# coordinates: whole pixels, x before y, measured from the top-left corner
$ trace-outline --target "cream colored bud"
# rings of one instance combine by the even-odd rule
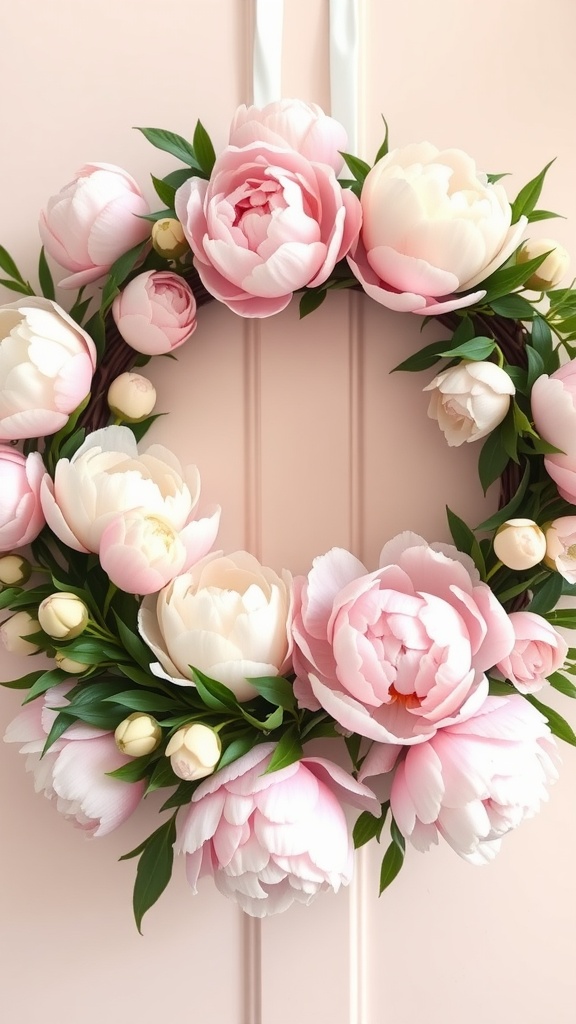
[[[29,580],[31,573],[31,566],[27,559],[18,554],[14,553],[5,555],[0,558],[0,584],[7,586],[20,586]]]
[[[83,674],[88,669],[88,665],[77,661],[71,658],[67,657],[63,651],[57,651],[54,657],[57,667],[63,671],[77,676]]]
[[[521,264],[545,254],[549,253],[540,266],[526,281],[524,287],[536,291],[543,291],[555,288],[566,275],[569,265],[569,255],[565,248],[553,239],[532,239],[524,243],[517,254],[517,262]]]
[[[493,546],[497,558],[507,567],[514,570],[525,570],[533,567],[543,560],[546,553],[546,539],[543,532],[534,521],[527,519],[511,519],[499,527],[494,538]]]
[[[42,601],[38,610],[38,618],[41,628],[50,636],[56,639],[65,640],[73,639],[79,636],[85,629],[89,618],[88,610],[84,602],[74,594],[65,592],[59,592],[51,595]]]
[[[173,218],[162,218],[154,223],[152,230],[152,244],[156,252],[161,256],[168,260],[174,260],[180,258],[189,250],[189,246],[186,240],[182,226],[178,220]]]
[[[23,610],[16,613],[8,619],[4,621],[0,627],[0,642],[8,652],[17,655],[28,655],[36,653],[39,649],[38,645],[25,640],[26,636],[38,632],[40,628],[38,620],[27,611]]]
[[[110,409],[115,416],[127,422],[137,423],[141,421],[150,415],[154,408],[156,401],[156,391],[154,386],[148,378],[133,372],[125,372],[115,378],[109,388],[107,395],[107,401]]]
[[[166,755],[170,757],[171,766],[175,775],[186,781],[194,781],[208,776],[212,774],[221,756],[221,742],[217,733],[211,728],[200,723],[196,723],[180,729],[171,737],[166,749]]]
[[[122,721],[115,730],[115,739],[118,749],[124,754],[131,757],[140,757],[150,754],[159,746],[162,736],[162,731],[157,721],[151,716],[145,713],[135,712]]]

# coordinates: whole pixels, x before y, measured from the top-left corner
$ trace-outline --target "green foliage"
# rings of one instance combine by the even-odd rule
[[[162,129],[136,127],[152,145],[159,149],[167,152],[174,156],[183,163],[191,167],[198,176],[205,177],[193,147],[188,141],[178,134]]]
[[[157,901],[167,886],[171,878],[173,863],[173,848],[176,838],[176,814],[164,823],[135,850],[121,859],[139,855],[139,860],[133,894],[133,909],[138,931],[142,934],[141,928],[143,916]]]
[[[386,851],[381,866],[379,892],[380,895],[394,880],[403,866],[405,851],[405,841],[396,824],[395,820],[392,817],[391,826],[391,842]]]
[[[512,204],[512,223],[516,223],[522,215],[527,216],[531,215],[535,208],[541,193],[544,182],[547,172],[554,161],[553,159],[544,167],[542,171],[527,183],[520,191]]]
[[[322,288],[306,289],[301,296],[299,306],[299,313],[300,319],[302,319],[317,309],[326,299],[327,291],[326,287],[320,287]]]
[[[576,746],[576,735],[569,724],[558,712],[539,701],[533,694],[528,694],[524,696],[546,719],[553,735],[571,745]]]
[[[374,838],[379,842],[382,830],[385,823],[390,804],[388,801],[381,805],[381,816],[375,816],[367,811],[362,812],[355,823],[353,830],[353,840],[354,848],[358,849]]]
[[[42,247],[40,251],[38,273],[41,290],[44,297],[50,300],[55,300],[55,289],[53,279],[46,259],[44,247]]]

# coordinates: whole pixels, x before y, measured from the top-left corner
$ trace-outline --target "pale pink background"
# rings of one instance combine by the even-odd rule
[[[0,1003],[3,1020],[19,1024],[41,1019],[51,1024],[143,1024],[172,1019],[199,1024],[561,1024],[574,1021],[576,756],[565,748],[563,774],[541,816],[507,839],[495,865],[474,870],[444,848],[424,857],[412,852],[394,888],[377,901],[378,847],[359,857],[356,882],[349,891],[255,926],[208,886],[193,899],[178,867],[170,889],[145,922],[145,938],[138,937],[131,920],[130,891],[134,866],[115,862],[156,825],[152,805],[119,833],[101,842],[85,842],[33,788],[15,748],[0,747],[1,844],[0,849]],[[421,343],[419,322],[340,295],[300,325],[295,306],[265,325],[245,324],[222,308],[209,307],[177,367],[168,361],[153,369],[161,410],[174,409],[155,433],[201,469],[206,500],[223,503],[222,546],[246,546],[274,565],[305,572],[312,557],[335,544],[350,546],[373,567],[382,542],[404,527],[423,531],[430,540],[446,538],[444,503],[472,522],[484,516],[472,449],[449,451],[428,418],[421,388],[430,377],[386,376],[391,367]],[[146,183],[149,170],[159,175],[174,165],[151,149],[131,125],[163,126],[190,135],[198,115],[222,146],[234,106],[250,97],[250,0],[139,1],[22,0],[1,13],[2,56],[0,236],[28,274],[34,275],[37,211],[84,161],[118,162]],[[573,44],[576,16],[572,0],[452,0],[362,1],[362,155],[371,159],[380,140],[382,111],[390,121],[393,144],[422,140],[466,148],[487,171],[514,171],[510,194],[557,154],[544,202],[570,218],[544,227],[576,251],[576,147],[573,125],[576,78]],[[286,0],[283,92],[328,105],[327,0]],[[17,693],[1,691],[0,728],[18,711]],[[30,669],[3,657],[6,677]],[[566,699],[559,708],[576,720]]]

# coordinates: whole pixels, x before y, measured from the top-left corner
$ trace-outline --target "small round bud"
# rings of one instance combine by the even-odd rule
[[[194,781],[208,776],[212,774],[221,756],[221,742],[217,732],[211,728],[200,723],[196,723],[179,729],[172,737],[166,748],[166,756],[170,757],[171,766],[175,775],[186,781]]]
[[[54,657],[57,667],[62,670],[73,675],[78,676],[84,673],[88,669],[88,665],[77,661],[71,658],[67,657],[63,651],[57,651]]]
[[[76,638],[83,632],[87,625],[89,617],[88,609],[83,601],[73,593],[59,592],[51,595],[42,601],[38,610],[38,620],[43,631],[53,638],[61,640],[68,640]]]
[[[533,567],[543,560],[546,552],[546,539],[543,532],[534,521],[527,519],[511,519],[500,526],[495,535],[493,545],[496,556],[507,567],[514,570],[525,570]]]
[[[524,242],[517,255],[517,263],[521,264],[545,254],[549,254],[535,272],[526,281],[524,287],[536,291],[543,291],[555,288],[567,273],[569,265],[569,255],[564,247],[552,239],[535,239]]]
[[[152,246],[159,255],[168,260],[174,260],[180,258],[189,250],[189,246],[186,240],[182,226],[178,220],[173,218],[162,218],[154,223],[152,230]]]
[[[135,712],[122,721],[115,730],[115,739],[118,749],[124,754],[131,757],[139,757],[147,755],[153,752],[161,742],[162,734],[161,728],[156,720],[148,714]]]
[[[107,395],[107,401],[110,409],[115,416],[124,421],[133,423],[140,422],[150,415],[154,408],[156,401],[156,391],[154,386],[148,378],[133,372],[125,372],[115,378],[109,388]]]
[[[30,655],[36,653],[39,649],[38,645],[28,641],[24,638],[41,630],[39,623],[26,609],[16,613],[2,623],[0,627],[0,642],[7,652],[17,655]]]
[[[0,557],[0,584],[4,586],[20,586],[29,580],[31,573],[31,566],[27,559],[16,553],[11,553]]]

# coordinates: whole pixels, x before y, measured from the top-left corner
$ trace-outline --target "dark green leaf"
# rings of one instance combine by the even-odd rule
[[[554,673],[548,677],[548,681],[553,688],[564,695],[574,699],[576,698],[576,685],[570,680],[560,673]]]
[[[382,861],[380,876],[379,895],[393,882],[402,867],[404,860],[404,847],[397,842],[396,833],[392,837],[392,841],[388,847]],[[392,818],[391,834],[395,823]]]
[[[0,269],[4,271],[9,277],[23,284],[25,284],[24,280],[15,262],[6,249],[2,246],[0,246]]]
[[[274,677],[250,677],[247,680],[269,704],[283,708],[288,711],[294,710],[296,702],[292,685],[286,678],[279,676]]]
[[[232,711],[236,713],[240,712],[240,706],[236,697],[232,691],[223,684],[206,676],[201,672],[190,665],[193,680],[199,695],[204,704],[211,709],[220,711],[225,710]]]
[[[478,466],[480,481],[485,494],[489,486],[499,478],[508,462],[509,458],[504,448],[501,428],[497,428],[487,438],[480,453]]]
[[[480,361],[484,360],[494,351],[496,344],[493,339],[486,337],[475,337],[453,348],[440,353],[441,357],[456,358],[456,357],[473,361]]]
[[[6,688],[15,689],[28,689],[35,683],[38,678],[44,674],[42,670],[31,673],[13,680],[4,681],[0,681],[0,684]]]
[[[547,580],[540,586],[536,590],[528,607],[529,611],[539,614],[543,614],[555,608],[562,594],[563,580],[559,573],[551,572]]]
[[[494,184],[500,180],[504,177],[509,176],[510,172],[504,172],[502,173],[488,173],[486,176],[489,184]]]
[[[169,758],[165,757],[161,757],[156,763],[152,772],[146,791],[146,795],[159,789],[173,786],[179,782],[178,778],[174,775]]]
[[[42,247],[40,251],[38,272],[40,285],[43,296],[50,300],[55,300],[55,289],[53,279],[46,259],[44,247]]]
[[[389,150],[389,131],[387,122],[383,115],[381,115],[384,124],[385,132],[384,138],[376,154],[374,163],[376,163],[385,156],[386,156]]]
[[[65,710],[68,717],[84,722],[86,724],[109,731],[114,731],[120,723],[126,716],[126,710],[120,707],[114,708],[103,707],[97,704],[88,704],[81,702],[69,704]]]
[[[161,150],[169,153],[182,162],[192,167],[199,172],[202,170],[197,160],[194,149],[190,143],[180,135],[163,129],[136,127],[152,145]]]
[[[527,371],[523,368],[508,364],[506,366],[506,371],[510,377],[517,391],[524,395],[528,395],[527,378]]]
[[[85,329],[94,342],[100,360],[104,352],[106,343],[106,332],[104,319],[100,310],[97,310],[90,318],[85,325]]]
[[[210,177],[216,160],[216,156],[213,144],[206,130],[198,119],[193,138],[193,147],[197,161],[207,177]]]
[[[254,746],[256,742],[256,737],[251,732],[232,740],[224,746],[221,757],[215,770],[220,770],[250,751]]]
[[[149,416],[137,423],[130,423],[129,426],[137,442],[139,442],[145,435],[151,426],[156,420],[164,415],[163,413],[157,413]]]
[[[159,179],[152,174],[151,175],[152,183],[157,194],[160,199],[167,207],[172,208],[174,207],[175,188],[168,184],[163,179]]]
[[[510,696],[517,692],[514,686],[507,681],[496,679],[492,677],[489,677],[489,696]]]
[[[282,736],[275,748],[265,774],[271,773],[286,767],[291,764],[299,760],[303,755],[302,747],[296,726],[291,726]]]
[[[528,388],[531,389],[536,379],[543,375],[545,371],[543,359],[535,348],[529,345],[525,349],[527,355],[528,363],[528,376],[527,380]]]
[[[131,631],[114,610],[114,615],[120,640],[125,649],[132,659],[143,669],[148,673],[150,672],[150,664],[153,660],[153,656],[152,652],[135,633]]]
[[[101,312],[104,313],[112,303],[120,287],[144,255],[150,243],[148,237],[124,253],[115,261],[111,268],[105,285],[102,293],[101,308]]]
[[[33,289],[27,284],[6,279],[0,279],[0,285],[11,291],[29,296],[35,295]]]
[[[442,358],[442,354],[448,344],[445,340],[432,343],[420,350],[393,368],[391,372],[403,371],[408,372],[415,372],[427,369],[432,366]]]
[[[178,706],[176,699],[168,697],[151,690],[131,690],[114,694],[106,699],[107,702],[117,704],[134,711],[157,713],[167,712],[172,713],[177,710]]]
[[[518,510],[522,502],[527,489],[530,476],[530,467],[527,462],[521,482],[513,498],[496,513],[484,521],[476,527],[476,532],[485,532],[492,531],[509,519],[514,517],[514,513]]]
[[[301,319],[313,312],[324,302],[327,292],[326,288],[321,288],[317,289],[307,289],[301,296],[299,306],[299,317]]]
[[[527,299],[520,295],[512,294],[491,301],[490,304],[493,311],[497,314],[505,318],[525,320],[530,320],[534,315],[534,307]]]
[[[455,545],[458,550],[471,556],[482,578],[486,576],[486,569],[483,556],[478,541],[473,532],[463,520],[462,520],[446,506],[446,511],[450,532]]]
[[[283,721],[283,708],[279,706],[272,712],[262,720],[257,718],[247,711],[243,704],[239,704],[239,709],[243,718],[252,726],[262,732],[271,732],[280,727]]]
[[[567,609],[566,608],[552,611],[546,614],[545,617],[549,623],[559,628],[576,629],[576,609]]]
[[[195,790],[198,786],[199,782],[192,783],[181,781],[175,790],[164,802],[160,810],[164,811],[182,806],[190,804],[193,795]]]
[[[537,175],[522,188],[511,205],[512,207],[512,223],[516,223],[522,215],[527,216],[532,213],[540,196],[546,174],[554,160],[551,160],[538,175]]]
[[[59,669],[52,669],[44,672],[40,675],[31,687],[29,692],[22,704],[26,704],[32,701],[38,697],[46,693],[48,690],[69,678],[68,674]]]
[[[341,154],[357,182],[363,184],[364,180],[371,169],[369,164],[352,154],[341,152]]]
[[[134,914],[138,930],[141,935],[141,925],[144,914],[153,906],[167,886],[171,878],[174,852],[173,848],[176,838],[176,828],[175,815],[170,820],[166,822],[149,837],[141,854],[137,870],[133,899]]]
[[[542,703],[532,694],[526,694],[525,697],[546,719],[553,735],[563,740],[571,745],[576,746],[576,735],[569,724],[560,714],[553,709]]]
[[[389,802],[382,805],[382,814],[378,818],[367,811],[362,812],[355,823],[353,830],[353,840],[354,848],[358,849],[374,838],[379,842],[389,807]]]
[[[491,304],[496,299],[506,296],[519,287],[540,267],[547,255],[547,253],[520,264],[515,264],[497,270],[479,285],[487,291],[486,297],[482,300],[482,304]]]
[[[164,176],[163,181],[165,184],[171,187],[176,191],[191,177],[194,176],[193,172],[188,168],[179,168]]]
[[[150,756],[146,755],[141,757],[133,758],[127,763],[112,771],[105,773],[109,776],[127,782],[135,782],[146,778],[150,770]]]
[[[57,715],[47,736],[42,752],[42,757],[50,748],[76,720],[64,711],[60,711]]]

